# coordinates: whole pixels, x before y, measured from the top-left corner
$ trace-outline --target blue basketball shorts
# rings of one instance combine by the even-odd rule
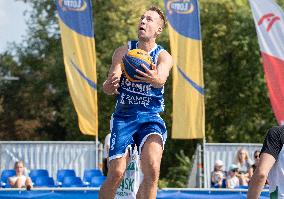
[[[131,147],[131,145],[135,144],[137,145],[139,154],[141,154],[141,152],[143,145],[149,136],[155,134],[160,136],[162,140],[163,144],[163,149],[167,137],[167,133],[165,123],[158,113],[153,114],[149,113],[138,113],[134,115],[129,115],[114,113],[112,116],[110,124],[111,132],[110,146],[109,153],[109,158],[110,160],[122,157],[126,155],[127,149]]]

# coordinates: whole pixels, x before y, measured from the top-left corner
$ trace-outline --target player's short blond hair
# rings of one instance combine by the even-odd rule
[[[163,24],[162,28],[165,28],[167,24],[167,21],[165,16],[162,10],[159,8],[155,6],[151,6],[148,10],[155,11],[159,15],[163,22]]]

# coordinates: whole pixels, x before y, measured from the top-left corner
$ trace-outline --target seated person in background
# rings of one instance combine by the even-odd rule
[[[14,166],[15,172],[16,170],[16,175],[8,178],[9,182],[9,183],[12,188],[27,188],[27,190],[30,190],[32,186],[32,182],[30,178],[30,177],[24,175],[24,171],[25,169],[23,161],[17,161]]]
[[[226,175],[223,169],[223,161],[219,160],[216,160],[215,164],[214,165],[214,170],[215,171],[211,172],[211,186],[216,188],[220,188],[225,187],[225,182],[224,184],[226,177]]]
[[[237,155],[235,160],[235,164],[236,164],[238,168],[238,172],[240,172],[236,175],[238,176],[240,181],[240,185],[242,185],[247,186],[250,179],[252,175],[253,171],[251,166],[252,164],[247,151],[243,148],[242,148],[238,150]]]
[[[253,172],[254,172],[259,163],[260,155],[260,150],[256,150],[254,153],[254,164],[252,166]]]
[[[238,172],[238,166],[234,164],[230,165],[228,173],[227,180],[226,179],[227,183],[226,186],[227,188],[231,188],[232,189],[240,186],[239,179],[237,176]]]

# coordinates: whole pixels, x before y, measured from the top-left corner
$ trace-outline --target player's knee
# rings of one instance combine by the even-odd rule
[[[119,183],[123,177],[124,174],[124,170],[119,168],[116,168],[109,174],[112,181],[112,182],[116,183],[117,182]]]
[[[267,175],[265,173],[261,173],[261,171],[258,175],[259,179],[262,180],[266,180],[267,179]]]
[[[154,162],[150,164],[149,165],[147,169],[145,174],[144,172],[145,177],[146,181],[147,179],[152,182],[158,181],[160,172],[160,167],[159,163]]]
[[[255,173],[257,179],[261,181],[265,181],[266,180],[268,176],[265,172],[259,171]]]

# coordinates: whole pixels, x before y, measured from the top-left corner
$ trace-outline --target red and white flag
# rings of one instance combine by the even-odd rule
[[[260,49],[263,61],[263,65],[268,89],[271,103],[274,114],[279,125],[284,125],[284,14],[280,6],[276,4],[273,0],[249,0],[252,11],[255,24],[257,32]]]

